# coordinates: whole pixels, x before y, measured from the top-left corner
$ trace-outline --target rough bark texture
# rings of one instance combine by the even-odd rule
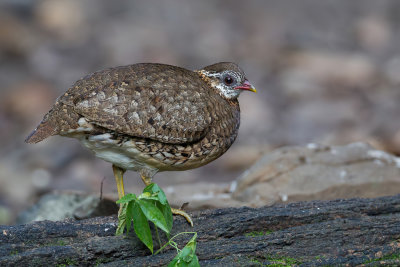
[[[351,266],[363,264],[369,266],[381,264],[400,265],[400,195],[370,199],[359,199],[304,202],[253,209],[244,207],[197,212],[192,215],[196,226],[192,228],[181,218],[175,218],[173,232],[194,231],[198,232],[197,254],[202,266],[255,266],[261,264],[278,264],[274,266],[299,265],[303,266],[318,265],[338,265],[347,264]],[[100,217],[81,221],[70,220],[56,222],[44,221],[26,225],[0,226],[0,266],[6,266],[104,265],[111,266],[163,266],[170,262],[176,254],[175,250],[169,249],[159,255],[151,255],[132,233],[129,237],[115,236],[117,217]],[[188,235],[177,241],[182,245],[192,236]]]

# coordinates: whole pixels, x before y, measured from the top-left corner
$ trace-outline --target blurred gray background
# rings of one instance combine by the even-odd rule
[[[255,162],[261,153],[284,145],[303,145],[313,141],[328,144],[344,144],[355,141],[364,141],[394,154],[400,154],[400,11],[400,0],[334,0],[224,1],[166,0],[162,1],[82,0],[1,0],[0,5],[0,216],[0,223],[12,223],[17,213],[34,203],[40,195],[55,190],[76,190],[98,194],[104,177],[103,194],[116,197],[116,188],[110,164],[97,159],[72,139],[52,137],[36,145],[25,144],[24,139],[37,125],[58,96],[78,79],[87,74],[104,68],[141,62],[160,62],[195,69],[221,61],[234,61],[242,67],[251,83],[257,88],[259,94],[243,93],[240,98],[242,114],[242,123],[238,139],[232,148],[218,160],[200,169],[182,172],[159,173],[154,180],[163,187],[199,181],[222,183],[231,181]],[[127,191],[137,193],[143,188],[137,173],[128,172],[125,179]]]

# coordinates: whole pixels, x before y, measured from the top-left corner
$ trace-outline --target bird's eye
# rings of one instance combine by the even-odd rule
[[[234,79],[232,76],[228,75],[225,76],[223,82],[224,80],[225,85],[229,85],[228,86],[233,84],[235,80]]]

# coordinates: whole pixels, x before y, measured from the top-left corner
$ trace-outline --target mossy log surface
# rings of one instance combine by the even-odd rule
[[[326,201],[301,202],[285,205],[278,205],[254,209],[245,207],[202,211],[192,213],[195,225],[192,229],[182,218],[174,218],[173,235],[180,232],[193,231],[198,232],[197,254],[202,266],[252,266],[273,264],[280,266],[361,265],[372,266],[385,264],[390,265],[400,265],[400,195],[370,199],[354,199]],[[176,253],[172,247],[157,255],[152,255],[132,233],[127,236],[115,236],[117,221],[115,216],[94,218],[80,221],[70,220],[56,222],[46,221],[23,225],[7,226],[0,226],[0,266],[92,266],[96,265],[117,266],[164,266],[173,259]],[[183,244],[192,237],[188,235],[177,240],[179,244]]]

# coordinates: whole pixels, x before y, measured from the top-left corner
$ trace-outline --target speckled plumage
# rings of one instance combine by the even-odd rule
[[[26,140],[30,143],[35,143],[55,134],[79,139],[85,147],[89,148],[99,157],[123,169],[134,170],[151,177],[158,171],[177,170],[184,170],[198,167],[206,164],[222,155],[232,144],[237,137],[240,121],[240,111],[237,96],[230,99],[225,97],[214,85],[220,81],[204,74],[207,73],[219,73],[226,70],[236,71],[241,79],[245,80],[243,73],[235,63],[219,63],[206,67],[199,71],[192,71],[169,65],[144,63],[102,70],[89,75],[79,80],[59,98],[38,127]]]

